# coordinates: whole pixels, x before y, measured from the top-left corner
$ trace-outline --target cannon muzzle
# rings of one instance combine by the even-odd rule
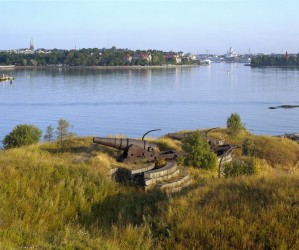
[[[93,142],[99,144],[111,147],[122,150],[125,150],[129,148],[129,146],[134,145],[139,147],[147,151],[153,151],[157,149],[157,145],[143,140],[132,139],[128,138],[112,138],[98,137],[94,137],[93,140]]]

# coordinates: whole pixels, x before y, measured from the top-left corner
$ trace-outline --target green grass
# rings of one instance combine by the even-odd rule
[[[237,137],[229,137],[226,129],[219,129],[215,131],[211,131],[210,136],[217,138],[221,138],[225,139],[226,143],[237,145],[243,148],[243,143],[246,138],[251,141],[254,147],[254,155],[258,158],[263,161],[272,168],[288,170],[298,166],[299,158],[299,144],[291,140],[285,138],[281,138],[270,136],[259,136],[251,134],[244,132],[240,133]],[[238,149],[233,151],[237,157],[242,157],[242,149]]]
[[[0,249],[15,249],[29,247],[43,249],[217,249],[299,249],[299,177],[297,173],[298,159],[298,144],[285,139],[262,137],[246,134],[232,140],[241,145],[245,137],[249,137],[257,142],[258,148],[257,152],[264,169],[263,175],[259,176],[218,179],[215,172],[197,169],[190,169],[194,183],[182,192],[168,196],[164,193],[154,192],[147,193],[135,187],[117,184],[107,176],[107,172],[119,164],[114,159],[118,152],[106,147],[91,145],[91,138],[76,138],[67,147],[62,149],[55,143],[34,145],[0,152]],[[164,138],[156,141],[166,149],[170,147],[180,150],[180,143]],[[223,130],[214,131],[218,137],[230,139]],[[236,155],[241,155],[242,151],[236,151]]]
[[[160,239],[161,249],[222,249],[298,249],[299,245],[299,220],[299,199],[298,195],[299,187],[299,176],[282,176],[280,177],[252,177],[217,180],[215,179],[199,188],[191,189],[182,196],[177,197],[169,202],[167,210],[161,212],[161,220],[157,220],[157,228],[163,236]]]

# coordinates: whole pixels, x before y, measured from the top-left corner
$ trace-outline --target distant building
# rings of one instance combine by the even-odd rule
[[[225,58],[229,59],[236,58],[238,55],[233,49],[231,46],[229,50],[225,55]]]
[[[130,54],[128,54],[124,56],[123,59],[125,63],[131,63],[133,58]]]
[[[185,53],[187,54],[183,54],[183,57],[188,60],[191,61],[197,60],[196,56],[190,53]]]
[[[148,62],[152,60],[152,58],[151,54],[145,52],[142,52],[134,54],[133,58],[131,59],[136,60],[144,60],[148,61]]]
[[[167,62],[174,61],[174,63],[178,64],[182,62],[182,59],[180,55],[176,54],[168,54],[164,56],[164,57]]]
[[[30,45],[29,50],[34,51],[34,44],[32,39],[30,42]]]
[[[34,52],[34,47],[33,40],[31,40],[30,43],[29,48],[22,48],[15,51],[17,54],[34,54],[35,50]]]
[[[50,50],[43,48],[39,48],[35,50],[35,53],[42,54],[49,54],[52,52]]]

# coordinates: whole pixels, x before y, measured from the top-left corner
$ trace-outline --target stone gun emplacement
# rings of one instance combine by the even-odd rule
[[[157,130],[151,130],[144,134],[141,140],[136,139],[124,138],[117,138],[95,137],[93,138],[93,142],[99,144],[111,147],[117,149],[124,151],[120,159],[121,161],[129,163],[150,162],[152,162],[162,158],[167,160],[171,160],[175,159],[178,155],[175,151],[169,150],[160,152],[160,151],[157,145],[144,140],[145,135],[151,132]]]

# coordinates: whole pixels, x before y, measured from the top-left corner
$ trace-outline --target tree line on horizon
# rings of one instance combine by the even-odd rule
[[[177,63],[174,57],[168,55],[176,55],[179,53],[173,52],[166,52],[159,50],[136,50],[122,49],[113,47],[108,49],[88,48],[89,49],[71,50],[64,50],[54,49],[49,53],[34,53],[26,54],[6,52],[0,52],[0,65],[34,66],[54,66],[58,65],[71,66],[112,66],[139,65],[143,66],[171,64],[190,64],[195,63],[187,58],[182,57],[180,63]],[[134,58],[134,55],[145,54],[151,55],[151,59]],[[132,60],[126,60],[127,56],[132,56]]]
[[[254,67],[269,67],[273,66],[284,67],[292,66],[299,67],[299,54],[297,55],[288,55],[286,52],[286,55],[267,55],[255,56],[251,58],[251,66]]]

